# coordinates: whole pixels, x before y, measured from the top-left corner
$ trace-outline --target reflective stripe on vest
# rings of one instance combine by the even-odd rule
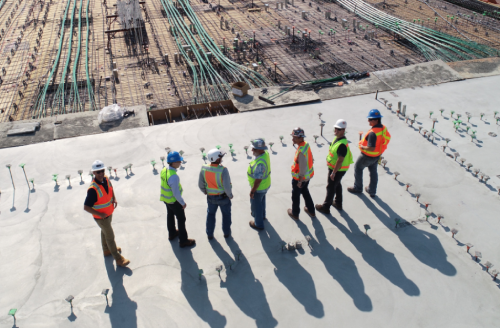
[[[168,180],[172,175],[176,175],[176,170],[174,169],[168,169],[164,167],[161,172],[161,190],[160,201],[162,201],[171,204],[176,202],[176,199],[174,195],[172,190],[168,184]],[[181,196],[183,192],[181,184],[179,182],[179,189],[181,194]]]
[[[374,151],[370,151],[364,150],[360,148],[360,151],[367,156],[372,157],[377,157],[381,155],[387,148],[388,143],[390,142],[391,136],[386,127],[382,126],[383,127],[373,128],[368,131],[364,137],[360,142],[360,146],[367,146],[368,142],[367,137],[371,132],[375,133],[377,139]]]
[[[354,163],[352,153],[351,153],[347,139],[344,138],[338,141],[336,140],[335,139],[332,143],[329,149],[329,153],[327,156],[326,161],[327,159],[327,165],[331,168],[329,169],[334,170],[338,159],[337,151],[340,145],[344,144],[347,148],[347,153],[341,165],[342,165],[340,169],[337,171],[346,171],[349,169],[350,165]]]
[[[262,179],[261,183],[257,189],[258,191],[265,190],[269,189],[271,184],[271,166],[269,154],[266,150],[265,153],[253,160],[249,165],[247,172],[247,176],[251,187],[253,188],[255,180],[253,177],[256,166],[260,163],[264,165],[265,169]]]
[[[223,166],[219,166],[203,165],[202,169],[205,181],[205,185],[208,195],[220,195],[224,193],[223,181],[222,180],[222,175],[224,168]]]
[[[109,184],[109,179],[105,176],[106,181],[108,188],[108,193],[105,192],[104,186],[100,185],[93,180],[88,189],[94,189],[97,194],[97,199],[96,203],[91,207],[99,213],[103,213],[107,216],[112,215],[114,211],[114,207],[112,203],[113,197],[113,189],[110,183]],[[100,217],[93,215],[94,219],[101,219]]]
[[[299,146],[296,151],[293,164],[291,168],[291,173],[294,180],[299,180],[299,175],[300,169],[298,161],[299,152],[303,154],[306,160],[308,167],[303,179],[308,180],[314,176],[313,160],[313,156],[310,147],[308,143],[304,141],[304,142],[298,145]]]

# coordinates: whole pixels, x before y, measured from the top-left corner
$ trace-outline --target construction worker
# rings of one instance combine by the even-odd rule
[[[231,235],[231,199],[233,198],[231,182],[228,169],[221,165],[222,160],[225,153],[217,149],[212,149],[206,154],[211,164],[202,166],[198,184],[200,189],[207,197],[208,208],[207,213],[206,232],[210,241],[213,237],[216,220],[216,213],[219,206],[222,213],[222,229],[224,234],[224,238],[229,238]]]
[[[354,163],[352,154],[349,148],[349,144],[345,136],[345,131],[347,124],[345,120],[339,119],[334,126],[334,130],[335,138],[330,145],[328,154],[326,159],[328,168],[327,188],[327,193],[323,204],[315,206],[318,211],[325,214],[330,214],[330,206],[335,207],[338,211],[342,210],[342,203],[343,199],[342,194],[342,188],[341,181],[349,168],[350,164]]]
[[[88,189],[86,199],[84,205],[84,210],[93,215],[96,223],[101,229],[101,242],[104,256],[112,255],[118,266],[126,267],[131,262],[121,255],[121,248],[116,246],[114,232],[111,225],[113,213],[118,204],[116,198],[113,187],[108,177],[105,176],[105,167],[103,161],[97,160],[92,165],[92,170],[94,177]]]
[[[361,153],[356,162],[354,168],[354,175],[355,179],[354,186],[348,188],[348,191],[352,193],[361,193],[363,189],[363,171],[366,166],[370,173],[370,183],[368,187],[365,187],[365,191],[372,197],[375,197],[378,179],[377,167],[381,155],[386,149],[389,142],[390,142],[391,136],[386,127],[381,122],[382,116],[378,109],[373,109],[369,112],[368,119],[368,124],[372,127],[366,134],[363,139],[359,141],[359,148]]]
[[[271,166],[269,153],[267,151],[268,148],[265,143],[264,139],[259,138],[252,141],[251,144],[252,151],[255,158],[249,165],[247,172],[248,181],[249,181],[251,189],[250,193],[251,213],[255,220],[249,222],[251,227],[257,230],[264,230],[264,221],[266,218],[266,194],[271,185]]]
[[[188,239],[188,235],[185,226],[186,219],[184,210],[187,205],[182,197],[182,192],[183,192],[179,177],[176,172],[181,165],[183,159],[178,152],[174,151],[168,154],[167,158],[168,168],[164,167],[161,172],[161,190],[160,201],[162,201],[166,204],[167,210],[167,226],[169,234],[168,240],[173,240],[179,235],[179,243],[180,247],[192,246],[196,243],[194,239]],[[176,230],[175,217],[177,217],[178,230]]]
[[[292,137],[293,144],[297,146],[292,167],[291,166],[292,182],[292,209],[287,210],[288,215],[295,220],[299,220],[300,206],[300,195],[304,196],[305,205],[304,210],[310,217],[315,217],[315,209],[313,201],[308,188],[310,179],[314,176],[313,157],[309,144],[304,140],[305,136],[304,130],[298,127],[293,130],[291,135]]]

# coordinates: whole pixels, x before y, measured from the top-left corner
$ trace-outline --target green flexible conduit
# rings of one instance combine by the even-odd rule
[[[96,106],[94,98],[94,94],[91,82],[89,76],[88,58],[89,58],[88,54],[89,46],[89,17],[88,13],[89,5],[90,0],[87,0],[86,13],[86,56],[85,60],[86,60],[85,64],[86,74],[87,86],[89,102],[90,110],[94,111],[95,109],[96,111]]]
[[[33,109],[33,113],[32,118],[39,118],[46,115],[46,110],[45,101],[47,90],[51,81],[55,71],[57,68],[62,48],[62,44],[64,39],[64,27],[69,7],[71,1],[68,1],[64,14],[61,27],[60,36],[59,46],[54,63],[46,82],[44,86],[38,95]]]
[[[405,38],[419,50],[427,60],[436,60],[440,59],[446,62],[464,60],[478,58],[485,58],[499,55],[499,51],[488,46],[465,40],[413,23],[408,22],[394,17],[379,10],[361,0],[337,0],[337,2],[360,17],[377,26],[399,35]]]
[[[71,57],[73,32],[74,16],[76,8],[76,0],[74,0],[73,8],[72,12],[71,21],[70,31],[68,43],[68,51],[66,61],[58,88],[55,94],[52,106],[51,117],[54,113],[54,110],[57,103],[57,109],[56,114],[63,113],[65,106],[65,81],[68,68]]]
[[[242,65],[237,64],[227,58],[206,31],[189,3],[182,1],[178,2],[197,31],[199,40],[189,29],[185,21],[171,0],[161,0],[162,5],[166,13],[174,37],[180,53],[184,58],[187,64],[191,69],[193,76],[192,103],[199,103],[223,100],[228,99],[228,92],[231,88],[226,78],[222,77],[221,75],[212,64],[204,48],[220,63],[222,70],[226,72],[233,81],[243,81],[251,86],[263,87],[275,84],[266,77]],[[180,41],[184,41],[191,51],[196,61],[197,65],[193,62]]]

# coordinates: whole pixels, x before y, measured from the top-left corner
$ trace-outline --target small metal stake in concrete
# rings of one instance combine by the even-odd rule
[[[216,147],[219,151],[221,147],[220,145],[216,145]]]
[[[499,271],[495,269],[493,270],[492,270],[491,274],[493,278],[493,281],[496,281],[497,276],[499,272],[497,272]]]
[[[413,186],[412,185],[411,183],[406,183],[406,191],[408,191],[409,187]]]
[[[372,228],[367,224],[364,225],[365,231],[366,236],[368,231],[368,230]]]
[[[437,214],[438,218],[437,216],[438,222],[439,223],[441,222],[439,221],[445,217],[441,214]]]
[[[429,118],[431,118],[434,112],[432,111],[430,111],[429,114]]]
[[[169,154],[171,150],[170,147],[166,147],[165,150],[168,156],[168,154]]]
[[[438,110],[441,112],[441,116],[443,116],[443,112],[446,110],[443,109]]]
[[[8,315],[11,315],[14,319],[14,328],[16,325],[16,319],[15,315],[17,311],[17,309],[13,308],[15,309],[10,309],[8,313]]]
[[[81,182],[83,182],[82,173],[83,175],[83,170],[79,170],[77,171],[80,176],[81,180]]]
[[[437,122],[437,118],[432,118],[433,123],[432,127],[434,130],[435,126],[436,122]]]
[[[117,169],[115,168],[113,169],[115,173],[115,178],[117,178]]]
[[[433,214],[431,213],[427,211],[426,210],[425,215],[426,221],[428,221],[428,218]]]
[[[320,124],[321,130],[321,134],[319,135],[323,136],[323,127],[326,125],[323,123]]]
[[[204,147],[201,147],[200,150],[202,153],[206,150],[205,149]]]
[[[215,269],[218,273],[219,277],[220,278],[221,278],[220,274],[223,268],[223,265],[217,265]]]
[[[481,121],[483,118],[484,115],[485,117],[485,113],[480,113],[480,117]]]
[[[416,201],[418,202],[421,195],[420,193],[416,193],[414,194],[416,198]]]
[[[134,164],[130,163],[129,162],[128,167],[130,170],[130,174],[133,174],[132,169],[132,165]]]
[[[165,167],[164,163],[165,157],[166,156],[161,156],[160,159],[162,163],[162,166]]]
[[[281,135],[278,137],[280,138],[280,142],[283,143],[283,138],[285,138]]]
[[[397,229],[399,222],[400,224],[401,219],[400,218],[396,218],[394,219],[395,221],[395,228]]]
[[[107,305],[108,303],[108,298],[107,296],[109,292],[109,289],[103,289],[101,293],[101,294],[105,296],[106,300]]]
[[[314,141],[316,144],[317,142],[317,138],[320,136],[316,135],[313,135]]]
[[[153,159],[154,160],[150,160],[152,161],[150,162],[153,167],[153,170],[155,170],[156,161]]]
[[[201,277],[203,273],[203,269],[199,269],[198,273],[199,277],[200,282],[201,281]]]
[[[11,170],[11,164],[7,164],[6,166],[9,170],[9,172],[10,174],[13,187],[15,190],[15,186],[14,184],[12,175]]]
[[[384,160],[381,161],[382,164],[385,169],[385,167],[388,161],[384,159]]]
[[[71,307],[72,309],[73,307],[72,302],[74,298],[74,296],[70,295],[65,299],[65,300],[70,303]]]
[[[269,142],[270,148],[271,152],[272,151],[272,147],[274,144],[274,142]]]
[[[25,176],[25,178],[29,189],[29,184],[27,176],[25,170],[24,166],[26,165],[23,163],[22,162],[19,166],[22,168]]]
[[[321,120],[321,116],[323,115],[320,111],[318,114],[319,119]]]
[[[451,113],[450,117],[453,118],[453,116],[455,112],[455,111],[452,110]]]
[[[491,262],[487,261],[483,264],[486,268],[486,272],[489,272],[489,269],[493,267],[494,266]]]
[[[94,179],[94,175],[92,171],[89,171],[88,175],[91,176],[91,179]]]
[[[58,180],[57,182],[58,176],[58,174],[53,174],[53,176],[52,180],[55,181],[56,186],[58,186]]]
[[[395,173],[394,171],[395,180],[397,180],[397,178],[400,174],[400,173],[396,171]]]
[[[454,235],[458,233],[458,230],[454,228],[452,230],[451,228],[452,238],[454,238]]]
[[[248,155],[248,152],[249,146],[244,146],[244,149],[247,155]]]
[[[32,178],[28,181],[32,183],[32,190],[35,190],[34,183],[34,178]]]
[[[70,187],[71,187],[71,183],[70,180],[71,176],[70,175],[66,175],[66,180],[67,178]]]
[[[475,251],[474,257],[476,262],[478,261],[478,258],[482,258],[482,253],[479,251]]]
[[[460,158],[459,160],[462,166],[463,166],[465,161],[466,161],[466,158]]]
[[[308,246],[310,246],[310,242],[312,238],[308,235],[305,236]]]
[[[107,168],[109,172],[109,175],[112,176],[112,168],[113,167],[109,166]]]
[[[473,246],[473,244],[469,243],[467,243],[465,244],[467,249],[467,253],[469,253],[470,248],[474,247]]]
[[[361,141],[363,133],[364,132],[360,131],[358,132],[359,136],[359,140]]]

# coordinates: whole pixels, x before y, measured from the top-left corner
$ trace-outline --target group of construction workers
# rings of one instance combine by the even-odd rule
[[[292,181],[292,208],[286,211],[293,220],[299,220],[300,206],[300,195],[304,198],[305,204],[304,211],[314,219],[316,210],[329,215],[331,206],[341,211],[343,202],[341,181],[354,160],[345,133],[348,123],[340,118],[334,126],[335,138],[330,145],[326,159],[328,170],[326,197],[322,204],[314,204],[309,191],[309,182],[314,177],[313,157],[309,143],[304,140],[306,136],[304,130],[299,127],[294,129],[291,134],[293,143],[297,147],[291,169]],[[212,149],[206,154],[210,163],[202,166],[199,176],[199,188],[207,197],[207,208],[206,231],[209,241],[214,238],[216,210],[220,207],[222,214],[222,228],[225,238],[231,237],[231,201],[233,197],[231,180],[228,169],[221,164],[225,153],[218,149]],[[113,230],[111,224],[113,212],[117,205],[116,197],[111,183],[105,175],[105,167],[103,162],[96,160],[92,166],[94,178],[88,189],[84,210],[92,214],[101,231],[101,240],[104,256],[112,255],[118,266],[126,266],[131,262],[121,255],[121,248],[116,246]],[[175,240],[178,236],[180,247],[187,247],[195,245],[195,239],[189,239],[185,225],[186,218],[185,213],[186,203],[182,197],[183,190],[177,171],[183,160],[179,152],[173,151],[168,154],[167,159],[168,167],[164,167],[161,172],[161,191],[160,200],[165,203],[167,210],[167,218],[168,240]],[[378,179],[377,168],[381,155],[386,149],[391,137],[385,126],[381,122],[382,116],[376,108],[369,112],[368,121],[371,128],[359,142],[358,146],[361,152],[354,166],[355,185],[346,189],[352,193],[361,193],[363,189],[363,171],[366,166],[370,173],[370,184],[364,189],[371,197],[375,197]],[[251,189],[249,194],[251,214],[254,219],[248,223],[254,230],[263,230],[266,217],[266,194],[271,186],[271,160],[264,139],[258,138],[251,141],[251,150],[254,157],[247,168],[247,176]]]

